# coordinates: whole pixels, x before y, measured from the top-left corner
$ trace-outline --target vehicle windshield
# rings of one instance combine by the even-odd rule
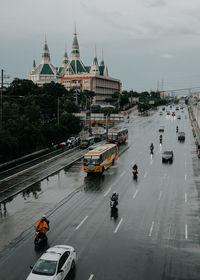
[[[100,162],[100,160],[99,156],[85,156],[84,159],[84,163],[89,164],[95,164]]]
[[[110,134],[112,133],[108,134],[108,137],[111,139],[116,140],[117,138],[117,134],[116,133],[114,134],[115,133]]]
[[[51,261],[47,260],[39,259],[35,265],[32,271],[33,274],[37,274],[42,275],[50,276],[54,275],[56,271],[57,263],[56,261]]]
[[[172,155],[171,154],[173,153],[170,151],[165,151],[164,154]]]

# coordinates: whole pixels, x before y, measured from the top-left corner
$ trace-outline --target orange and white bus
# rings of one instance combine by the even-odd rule
[[[117,130],[109,131],[108,134],[108,141],[109,143],[113,143],[118,144],[118,145],[126,142],[127,139],[128,141],[128,129],[119,129],[121,130]]]
[[[118,148],[116,144],[102,144],[102,145],[90,151],[84,155],[84,171],[88,173],[101,173],[101,174],[112,165],[114,164],[114,163],[118,158]]]

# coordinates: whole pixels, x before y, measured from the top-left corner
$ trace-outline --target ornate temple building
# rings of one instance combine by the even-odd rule
[[[82,61],[80,57],[80,53],[76,30],[75,28],[72,46],[71,56],[70,60],[65,49],[62,65],[61,67],[54,67],[51,63],[50,58],[50,54],[47,43],[46,38],[45,39],[44,48],[43,48],[41,64],[37,67],[34,59],[33,63],[33,67],[30,73],[30,80],[39,85],[52,82],[52,81],[63,84],[67,90],[73,90],[81,92],[85,90],[94,91],[95,93],[95,97],[93,101],[94,104],[107,104],[106,99],[112,98],[113,93],[117,92],[121,92],[121,84],[120,80],[110,77],[108,73],[108,69],[104,62],[103,53],[102,54],[102,60],[99,66],[96,51],[96,47],[93,62],[91,66],[85,66]]]

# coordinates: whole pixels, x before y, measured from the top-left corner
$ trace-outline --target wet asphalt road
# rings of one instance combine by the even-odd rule
[[[129,125],[129,149],[120,156],[117,164],[112,167],[101,177],[84,176],[81,186],[76,192],[60,202],[50,216],[50,223],[51,229],[48,235],[49,246],[57,244],[68,244],[76,247],[78,258],[76,272],[70,275],[67,279],[81,280],[96,279],[100,280],[115,279],[134,280],[161,279],[194,280],[199,279],[200,268],[199,259],[200,255],[199,244],[200,237],[199,230],[199,207],[200,185],[199,176],[200,164],[195,152],[194,139],[192,135],[190,123],[188,119],[177,120],[165,115],[161,116],[157,112],[153,116],[142,118],[133,116]],[[16,240],[1,252],[0,265],[0,279],[6,280],[25,279],[30,270],[28,266],[34,264],[42,252],[35,251],[33,244],[34,230],[31,228],[25,232]],[[109,195],[116,190],[119,194],[119,203],[118,212],[111,213],[109,207]],[[162,164],[161,157],[162,150],[173,149],[174,153],[174,164]],[[186,132],[186,143],[179,143],[175,131],[178,123],[179,129]],[[139,171],[138,182],[132,180],[131,168],[134,162],[138,163]],[[160,125],[165,125],[163,136],[163,145],[160,147],[158,129]],[[149,146],[153,141],[155,148],[153,157],[149,153]]]

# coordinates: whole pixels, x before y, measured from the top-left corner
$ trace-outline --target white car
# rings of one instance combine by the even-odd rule
[[[28,280],[64,280],[69,271],[75,267],[76,261],[76,253],[74,248],[70,246],[66,245],[57,245],[55,246],[50,248],[41,256],[32,269],[32,270],[27,279]]]
[[[67,141],[67,143],[73,147],[76,145],[76,138],[74,137],[70,137]]]

